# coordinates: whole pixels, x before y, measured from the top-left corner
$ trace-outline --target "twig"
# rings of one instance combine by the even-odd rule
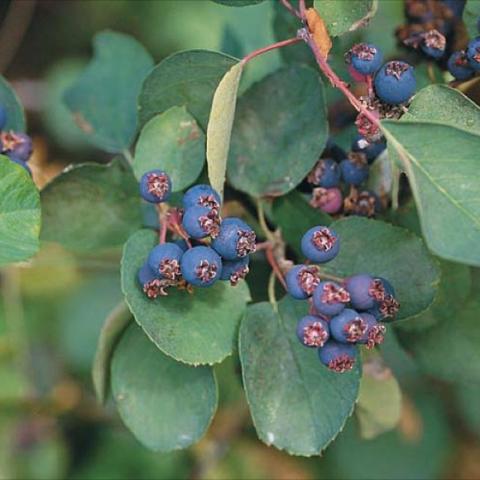
[[[262,201],[258,199],[257,204],[257,214],[260,226],[265,236],[269,242],[274,243],[276,242],[276,239],[273,233],[269,228],[266,221],[265,214]]]
[[[241,62],[243,64],[245,64],[252,59],[269,51],[298,43],[303,39],[296,37],[290,39],[278,42],[259,49],[252,52],[243,58]]]
[[[293,7],[288,0],[281,0],[282,5],[294,15],[298,18],[301,19],[301,17],[300,12]]]
[[[265,252],[265,253],[267,260],[272,268],[273,271],[284,288],[287,290],[287,286],[285,281],[284,278],[283,273],[278,264],[274,254],[273,249],[272,247],[268,247]]]

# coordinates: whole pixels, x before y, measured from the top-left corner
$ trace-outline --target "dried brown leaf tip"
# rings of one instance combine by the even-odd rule
[[[309,30],[312,36],[315,43],[319,49],[323,57],[326,59],[332,47],[332,42],[326,26],[324,21],[322,18],[314,8],[309,8],[306,12],[306,19]]]

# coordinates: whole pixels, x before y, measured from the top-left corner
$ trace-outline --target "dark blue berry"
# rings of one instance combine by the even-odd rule
[[[385,279],[381,277],[377,277],[372,280],[376,286],[374,290],[376,298],[374,302],[374,306],[367,311],[379,321],[385,321],[392,320],[395,316],[400,306],[395,297],[395,292],[393,286]]]
[[[181,271],[184,279],[189,283],[195,286],[202,287],[207,287],[211,285],[221,278],[222,272],[222,261],[220,257],[212,248],[204,246],[198,246],[190,249],[184,253],[181,262]]]
[[[254,231],[244,222],[240,219],[235,217],[230,217],[223,220],[220,226],[219,235],[212,241],[212,246],[225,260],[235,260],[246,256],[256,250],[256,236]]]
[[[330,328],[331,336],[336,340],[343,343],[356,343],[363,337],[367,330],[367,325],[358,312],[351,309],[344,309],[341,313],[333,317],[330,321]]]
[[[367,159],[368,163],[372,163],[386,148],[386,141],[382,140],[378,142],[368,142],[362,135],[358,135],[352,143],[352,151],[361,153],[365,154]]]
[[[453,53],[450,57],[447,64],[449,72],[458,80],[462,81],[467,80],[474,76],[475,73],[473,69],[470,65],[466,55],[465,51],[461,50]]]
[[[338,186],[340,179],[340,171],[339,166],[334,160],[330,159],[320,159],[314,168],[309,176],[309,180],[311,184],[317,185],[324,188],[330,188]]]
[[[328,322],[318,316],[308,315],[299,320],[297,324],[296,333],[299,340],[305,347],[316,348],[321,347],[329,340],[329,329]]]
[[[324,263],[330,261],[338,254],[340,246],[340,241],[336,233],[327,227],[323,226],[316,226],[307,231],[302,238],[301,243],[301,248],[304,255],[312,261],[318,263]]]
[[[189,247],[187,243],[184,239],[177,239],[179,240],[174,240],[173,243],[180,247],[184,253],[187,249],[188,250]]]
[[[374,307],[375,303],[375,297],[372,295],[374,286],[374,280],[369,274],[359,274],[351,277],[347,278],[345,282],[346,288],[350,295],[350,300],[353,307],[360,310],[367,310]]]
[[[8,116],[7,117],[7,112],[6,108],[2,105],[0,105],[0,130],[4,130],[4,129],[6,125]]]
[[[340,168],[343,180],[348,185],[352,185],[357,186],[361,184],[367,180],[369,175],[369,170],[368,163],[366,157],[363,153],[358,153],[352,152],[349,156],[349,158],[344,160],[340,163]]]
[[[155,274],[148,264],[148,262],[145,262],[138,272],[137,277],[138,281],[142,288],[153,280],[159,278],[159,275]]]
[[[184,209],[196,206],[201,206],[218,210],[220,209],[221,201],[220,195],[210,186],[205,184],[200,184],[192,187],[186,191],[183,197],[182,201]]]
[[[328,316],[338,315],[345,307],[350,300],[349,294],[343,287],[336,283],[331,281],[326,281],[319,283],[314,292],[313,297],[313,305],[318,313]]]
[[[480,36],[479,36],[469,42],[466,52],[467,57],[470,65],[475,72],[480,72]]]
[[[367,326],[367,328],[364,335],[360,338],[359,343],[366,344],[368,349],[370,349],[382,343],[383,343],[386,330],[385,326],[379,323],[374,316],[368,313],[364,312],[359,314],[359,315]]]
[[[448,6],[452,12],[456,19],[461,19],[462,17],[465,6],[466,0],[442,0],[444,4]]]
[[[182,221],[182,226],[189,236],[196,239],[202,239],[208,236],[215,237],[219,234],[221,220],[218,213],[218,210],[200,206],[192,207],[185,210]]]
[[[316,287],[320,282],[318,275],[318,271],[315,267],[303,265],[296,265],[286,273],[285,278],[288,293],[294,298],[301,300],[308,298],[312,295]]]
[[[353,46],[347,53],[346,58],[347,62],[355,69],[355,71],[363,75],[373,75],[380,67],[383,60],[383,53],[374,45],[365,43],[361,43]]]
[[[31,138],[26,133],[9,131],[7,132],[2,132],[0,136],[2,148],[2,152],[12,158],[15,158],[24,162],[27,162],[32,154],[33,146]]]
[[[9,156],[9,159],[13,162],[19,165],[25,169],[31,176],[32,174],[30,167],[25,161],[19,159],[14,156]]]
[[[340,161],[345,158],[346,158],[346,152],[330,137],[327,142],[324,152],[323,152],[322,156],[326,158],[331,158],[339,162]]]
[[[408,101],[414,93],[416,88],[416,81],[413,67],[406,62],[398,61],[390,61],[383,66],[376,74],[374,83],[377,96],[385,103],[395,105],[404,103]]]
[[[337,373],[343,373],[351,370],[354,366],[356,361],[357,349],[355,345],[340,343],[330,339],[324,346],[318,349],[319,360],[331,370]]]
[[[174,243],[169,242],[155,246],[149,253],[147,261],[149,266],[155,274],[158,274],[159,278],[162,278],[174,281],[178,280],[180,277],[180,261],[184,252],[179,246]]]
[[[140,180],[140,193],[143,199],[151,203],[159,203],[167,201],[171,193],[172,185],[168,174],[161,170],[152,170],[145,173]]]
[[[231,285],[235,285],[242,279],[244,279],[249,272],[249,255],[238,260],[230,261],[224,261],[222,267],[222,273],[220,279],[226,281],[230,281]]]
[[[424,33],[420,45],[421,50],[428,56],[437,59],[441,58],[444,55],[446,46],[446,40],[443,34],[436,30],[431,30]]]

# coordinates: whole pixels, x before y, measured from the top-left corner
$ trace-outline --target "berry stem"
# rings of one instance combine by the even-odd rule
[[[261,200],[257,200],[257,214],[260,226],[265,236],[269,242],[274,243],[276,240],[274,234],[269,228],[266,221],[264,208]]]
[[[318,276],[322,279],[326,280],[330,280],[338,283],[341,284],[344,282],[344,278],[340,277],[324,272],[321,268],[317,266],[318,274]]]
[[[273,310],[278,313],[278,306],[275,294],[275,284],[276,276],[274,272],[272,272],[269,278],[268,285],[268,295],[269,301],[272,306]]]
[[[159,234],[159,243],[162,244],[166,242],[167,231],[169,226],[169,216],[167,213],[167,216],[163,218]]]
[[[303,39],[296,37],[290,39],[278,42],[259,49],[252,52],[246,56],[240,61],[244,65],[252,59],[269,51],[280,48],[298,43]]]
[[[288,0],[281,0],[282,5],[294,15],[298,18],[301,19],[301,16],[299,11],[294,8]]]
[[[273,272],[276,276],[286,291],[287,287],[283,274],[277,261],[274,254],[273,248],[271,245],[266,248],[265,253],[267,260],[272,268]]]

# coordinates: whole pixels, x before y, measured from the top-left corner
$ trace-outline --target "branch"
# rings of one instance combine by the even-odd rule
[[[241,61],[242,64],[245,64],[252,59],[269,51],[280,48],[298,43],[303,39],[297,37],[278,42],[259,49],[252,52],[243,58]]]

